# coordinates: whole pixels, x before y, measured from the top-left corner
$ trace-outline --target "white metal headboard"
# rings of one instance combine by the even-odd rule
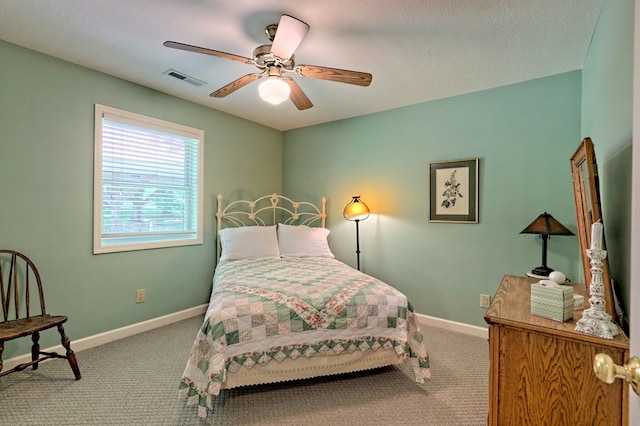
[[[231,226],[267,226],[279,223],[299,225],[317,225],[318,220],[322,227],[326,227],[326,198],[322,197],[321,208],[310,202],[299,202],[293,201],[287,197],[273,193],[254,200],[235,200],[223,208],[223,195],[218,193],[217,227],[218,232],[224,225]]]
[[[294,225],[322,226],[326,228],[326,197],[321,198],[321,208],[310,202],[296,202],[284,196],[273,193],[254,200],[236,200],[223,207],[223,194],[217,194],[217,231],[227,227],[252,226],[268,226],[280,223]],[[218,242],[218,253],[220,253],[219,237]]]

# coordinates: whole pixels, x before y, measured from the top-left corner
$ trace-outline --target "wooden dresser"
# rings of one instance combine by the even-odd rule
[[[490,361],[489,398],[489,425],[511,426],[516,425],[628,425],[628,385],[619,379],[609,386],[600,381],[593,372],[592,363],[596,353],[605,353],[611,356],[616,364],[623,365],[629,359],[629,341],[622,331],[613,341],[575,332],[575,322],[581,318],[582,311],[574,311],[573,321],[559,322],[530,314],[530,284],[539,281],[531,278],[506,275],[484,317],[489,326]],[[575,293],[585,295],[585,304],[588,305],[588,296],[584,284],[572,284]]]

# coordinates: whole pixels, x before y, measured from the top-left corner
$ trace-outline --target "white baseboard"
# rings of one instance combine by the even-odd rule
[[[416,316],[421,323],[426,325],[444,329],[465,334],[488,339],[488,329],[482,327],[466,324],[420,314],[416,314]]]
[[[72,340],[72,348],[74,352],[78,352],[140,333],[144,332],[205,313],[208,305],[205,304],[163,316],[138,323],[105,332],[99,334],[76,340]],[[5,360],[3,367],[3,371],[13,368],[17,365],[31,361],[31,353]],[[59,345],[42,350],[46,352],[56,352],[64,354],[64,348],[60,345]]]
[[[81,339],[72,341],[72,349],[77,352],[104,344],[163,326],[199,315],[203,315],[206,311],[208,305],[204,304],[181,311],[109,331]],[[478,337],[488,338],[488,330],[485,328],[438,318],[420,314],[415,315],[421,323],[427,325]],[[30,353],[6,360],[3,366],[3,370],[11,369],[19,364],[32,361]],[[45,352],[53,352],[64,353],[64,348],[60,345],[44,349]]]

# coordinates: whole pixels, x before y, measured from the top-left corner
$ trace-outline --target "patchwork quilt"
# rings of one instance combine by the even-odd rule
[[[207,411],[212,409],[212,397],[219,394],[227,372],[290,359],[347,353],[355,351],[393,351],[411,361],[418,383],[430,377],[428,352],[412,308],[403,294],[389,285],[333,259],[327,258],[264,258],[247,260],[231,260],[219,262],[215,272],[211,299],[204,322],[197,334],[180,385],[181,396],[187,399],[187,405],[198,405],[199,416],[206,417]]]

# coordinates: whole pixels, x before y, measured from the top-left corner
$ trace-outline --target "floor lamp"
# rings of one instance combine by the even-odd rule
[[[344,207],[343,215],[347,220],[351,221],[355,221],[356,227],[356,243],[357,265],[357,269],[360,270],[360,259],[359,236],[359,222],[368,218],[370,214],[370,210],[366,204],[360,200],[360,196],[353,196],[351,201]]]

